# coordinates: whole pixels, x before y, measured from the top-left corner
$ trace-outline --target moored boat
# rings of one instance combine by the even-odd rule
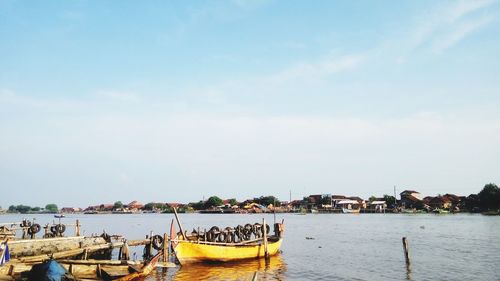
[[[351,214],[354,213],[360,213],[361,207],[360,203],[358,201],[354,200],[342,200],[338,202],[337,202],[336,206],[341,208],[343,213]]]
[[[342,208],[342,212],[347,214],[354,213],[360,213],[360,209],[354,209]]]
[[[155,269],[161,255],[161,251],[148,262],[109,260],[63,260],[61,261],[49,260],[45,262],[36,264],[20,263],[13,263],[0,267],[0,280],[6,279],[23,280],[27,277],[34,276],[38,280],[58,280],[56,279],[44,279],[44,276],[51,277],[64,276],[68,280],[105,280],[126,281],[141,280],[148,275]]]
[[[189,263],[204,262],[210,261],[223,262],[233,261],[277,255],[282,244],[284,233],[284,226],[283,222],[274,224],[274,234],[269,236],[270,227],[263,220],[263,224],[246,224],[245,226],[239,225],[234,228],[228,227],[221,230],[215,226],[207,231],[194,231],[189,235],[182,231],[182,227],[178,221],[181,232],[176,234],[175,230],[172,223],[171,229],[172,245],[176,256],[181,265]]]

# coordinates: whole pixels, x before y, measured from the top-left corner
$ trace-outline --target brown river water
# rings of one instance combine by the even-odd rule
[[[396,214],[309,214],[305,215],[287,214],[276,214],[276,220],[285,219],[286,231],[281,254],[268,260],[249,260],[245,262],[200,264],[174,268],[158,268],[147,280],[163,281],[172,280],[251,280],[257,271],[258,280],[500,280],[500,216],[489,216],[462,214],[437,215],[425,214],[412,215]],[[152,231],[157,234],[168,232],[173,215],[169,214],[97,215],[79,215],[68,215],[61,222],[73,223],[76,219],[80,220],[85,235],[106,232],[112,234],[120,234],[129,239],[138,239],[143,238]],[[240,224],[261,222],[263,217],[271,224],[274,219],[273,215],[250,214],[180,214],[180,218],[185,230],[190,231],[194,228],[207,229],[215,225],[220,227],[233,226]],[[56,220],[50,215],[1,215],[0,222],[18,221],[23,218],[34,219],[41,224]],[[407,268],[403,254],[402,237],[407,237],[409,243],[411,266]],[[141,258],[142,248],[135,248],[136,257]]]

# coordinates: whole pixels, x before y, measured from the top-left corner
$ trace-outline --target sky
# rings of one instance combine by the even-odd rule
[[[282,200],[299,199],[310,194],[345,194],[367,198],[409,189],[420,191],[424,196],[448,193],[463,195],[479,192],[489,182],[500,183],[500,1],[276,1],[259,0],[195,1],[28,1],[0,0],[0,191],[0,206],[23,204],[35,206],[56,203],[60,206],[77,206],[138,200],[142,202],[195,202],[213,195],[241,200],[271,194]]]

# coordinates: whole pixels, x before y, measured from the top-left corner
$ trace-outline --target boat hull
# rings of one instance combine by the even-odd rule
[[[254,258],[265,257],[265,248],[263,243],[259,244],[237,245],[218,245],[204,244],[195,242],[183,241],[181,240],[179,244],[175,247],[175,251],[177,258],[181,264],[212,261],[215,262],[221,262],[234,261]],[[273,242],[268,242],[268,256],[276,255],[279,251],[282,242],[281,238]]]
[[[352,213],[360,213],[360,209],[352,209],[342,208],[343,213],[349,213],[347,214]]]

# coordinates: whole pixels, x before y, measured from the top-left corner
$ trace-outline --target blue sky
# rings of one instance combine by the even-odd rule
[[[313,193],[353,194],[365,197],[392,192],[392,187],[417,189],[426,195],[451,192],[465,195],[477,192],[488,182],[499,183],[500,135],[500,39],[500,3],[496,1],[271,1],[22,1],[0,0],[0,187],[11,194],[0,199],[0,206],[19,204],[43,205],[49,202],[78,206],[115,201],[196,201],[211,195],[241,199],[270,194],[286,201],[290,189],[295,199]]]

